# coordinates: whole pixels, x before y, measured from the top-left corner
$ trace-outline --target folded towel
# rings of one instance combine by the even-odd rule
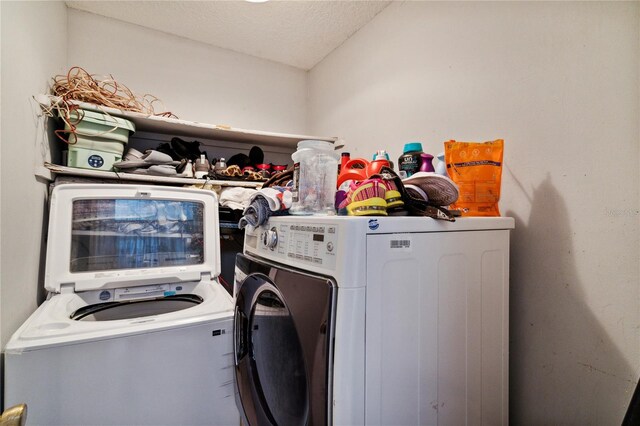
[[[261,197],[265,198],[268,203],[270,210],[276,212],[274,211],[286,210],[290,208],[292,203],[292,194],[289,187],[272,186],[274,187],[262,188],[252,195],[249,201],[253,202],[256,198]]]
[[[222,189],[219,198],[220,205],[226,207],[237,210],[244,210],[249,206],[254,196],[258,193],[257,189],[237,187],[227,187]]]
[[[259,226],[266,222],[271,215],[269,204],[264,197],[260,197],[251,202],[251,204],[244,210],[243,215],[238,224],[240,229],[244,229],[248,225],[255,227]]]
[[[240,229],[244,228],[248,225],[255,227],[259,226],[265,223],[270,216],[288,214],[288,210],[292,202],[292,195],[289,187],[272,187],[261,189],[251,196],[250,205],[244,210],[243,215],[239,222]]]

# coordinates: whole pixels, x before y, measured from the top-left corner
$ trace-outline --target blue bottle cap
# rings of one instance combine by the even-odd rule
[[[418,152],[422,151],[422,144],[419,142],[410,142],[412,143],[407,143],[404,145],[403,154],[408,153],[406,152],[418,151]]]

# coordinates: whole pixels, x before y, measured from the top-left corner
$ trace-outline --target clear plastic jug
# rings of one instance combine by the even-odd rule
[[[335,215],[335,197],[339,154],[335,152],[333,145],[329,142],[314,140],[303,140],[298,143],[296,152],[291,155],[294,163],[293,184],[293,202],[289,212],[298,215]]]

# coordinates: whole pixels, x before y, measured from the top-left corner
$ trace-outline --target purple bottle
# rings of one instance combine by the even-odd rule
[[[422,172],[435,172],[435,170],[432,164],[432,161],[434,157],[430,154],[426,153],[421,153],[420,155],[421,159],[421,163],[419,171]]]

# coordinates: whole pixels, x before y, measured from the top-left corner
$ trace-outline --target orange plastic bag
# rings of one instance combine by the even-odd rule
[[[458,185],[460,194],[457,202],[450,206],[450,208],[460,210],[462,216],[500,216],[498,204],[500,196],[504,141],[501,139],[482,143],[468,142],[459,142],[452,140],[445,143],[445,161],[449,177]]]

